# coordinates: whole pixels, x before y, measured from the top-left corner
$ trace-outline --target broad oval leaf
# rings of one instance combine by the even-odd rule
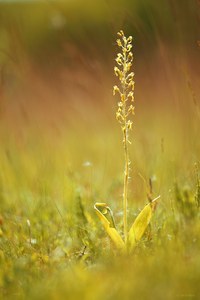
[[[106,203],[96,203],[94,206],[94,208],[105,229],[107,233],[115,245],[117,249],[124,251],[125,249],[125,244],[115,227],[112,210],[108,207]]]
[[[128,250],[131,251],[133,250],[137,243],[142,237],[146,229],[150,222],[152,215],[153,211],[155,210],[156,204],[157,199],[161,197],[159,196],[156,198],[150,203],[146,205],[136,218],[128,234]]]

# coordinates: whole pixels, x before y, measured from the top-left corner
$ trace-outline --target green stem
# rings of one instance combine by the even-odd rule
[[[129,169],[129,164],[128,145],[128,134],[127,121],[126,103],[127,99],[125,82],[126,80],[126,53],[124,53],[124,57],[123,74],[123,90],[124,100],[123,113],[124,119],[123,136],[124,156],[124,164],[125,162],[124,169],[124,181],[123,200],[123,220],[124,230],[124,234],[125,244],[127,241],[128,230],[127,227],[127,207],[128,189]]]
[[[129,129],[127,123],[127,111],[126,102],[128,101],[127,96],[126,75],[127,77],[127,51],[123,50],[123,74],[121,82],[122,82],[122,93],[124,98],[123,99],[123,117],[124,121],[122,129],[123,131],[123,136],[124,156],[124,180],[123,201],[123,218],[124,234],[124,238],[126,244],[127,242],[128,231],[127,220],[127,210],[128,206],[127,202],[128,194],[128,190],[129,170],[129,163],[128,142],[128,131]],[[124,44],[124,49],[126,49],[126,44]]]
[[[125,244],[127,241],[128,230],[127,227],[127,207],[128,189],[129,169],[129,163],[128,146],[128,140],[127,129],[126,125],[123,132],[124,140],[124,151],[125,159],[124,176],[124,183],[123,200],[123,218],[124,230],[124,234]]]

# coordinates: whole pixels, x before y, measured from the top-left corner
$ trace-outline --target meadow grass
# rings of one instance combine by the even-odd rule
[[[129,227],[148,200],[149,184],[153,195],[161,194],[161,198],[150,224],[131,255],[121,256],[106,235],[93,209],[94,202],[107,202],[112,207],[118,232],[123,235],[123,225],[121,201],[124,182],[123,171],[123,148],[121,144],[121,135],[113,113],[113,101],[106,97],[106,105],[100,113],[98,108],[89,103],[80,107],[80,101],[75,103],[65,119],[57,118],[56,123],[45,125],[45,113],[40,111],[40,119],[34,119],[34,115],[16,117],[17,112],[12,112],[8,119],[4,118],[5,111],[1,111],[0,135],[1,139],[0,156],[0,294],[2,299],[158,299],[199,299],[200,295],[199,283],[200,269],[199,250],[200,246],[199,235],[200,230],[199,215],[200,200],[199,163],[200,146],[198,136],[200,125],[198,111],[186,86],[171,78],[174,82],[176,95],[182,96],[180,106],[174,102],[168,106],[157,104],[167,99],[166,90],[153,91],[156,101],[154,105],[148,91],[142,94],[146,102],[144,107],[138,100],[133,143],[130,153],[130,159],[133,163],[132,180],[129,184],[129,201],[127,221]],[[173,88],[168,84],[167,91]],[[12,99],[18,101],[15,94]]]
[[[145,178],[149,173],[152,178],[153,191],[161,193],[162,197],[151,223],[144,236],[135,249],[133,255],[125,257],[119,255],[104,232],[93,210],[93,204],[100,200],[110,202],[115,213],[116,223],[119,232],[123,231],[121,204],[121,193],[123,186],[123,177],[121,173],[122,163],[118,158],[121,147],[119,131],[113,120],[113,129],[107,129],[108,125],[102,124],[102,128],[96,127],[95,131],[90,130],[90,124],[86,135],[78,124],[76,130],[63,127],[59,138],[51,133],[34,132],[29,129],[24,129],[24,137],[20,139],[8,134],[8,128],[2,124],[0,161],[1,167],[0,265],[0,285],[1,297],[5,299],[57,299],[61,298],[76,299],[161,299],[191,298],[198,299],[199,295],[198,279],[200,274],[199,243],[199,197],[198,166],[193,163],[198,160],[198,143],[187,152],[183,153],[182,149],[185,139],[181,140],[178,125],[174,131],[166,130],[168,143],[163,146],[157,143],[160,139],[158,122],[151,134],[151,139],[157,142],[153,145],[143,136],[143,142],[138,142],[140,136],[136,134],[134,157],[137,157],[134,174],[134,188],[130,188],[129,215],[128,224],[134,219],[147,200],[145,186],[138,173],[142,173]],[[74,138],[74,134],[85,140],[80,152],[80,141]],[[107,161],[102,163],[102,152],[107,157]],[[150,164],[144,169],[147,160]],[[143,130],[147,125],[141,124]],[[147,146],[153,151],[147,151]],[[193,156],[193,162],[191,160],[191,152]]]

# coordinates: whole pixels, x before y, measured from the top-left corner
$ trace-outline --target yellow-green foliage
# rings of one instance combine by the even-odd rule
[[[0,273],[0,299],[28,299],[33,300],[82,299],[86,300],[157,299],[167,300],[176,299],[200,299],[199,279],[200,275],[200,220],[200,196],[199,167],[195,169],[195,161],[199,165],[200,149],[199,137],[200,127],[198,105],[199,85],[196,89],[196,103],[194,103],[185,83],[183,68],[187,66],[187,61],[179,56],[187,50],[178,48],[178,57],[173,45],[173,56],[169,56],[161,34],[156,42],[155,36],[140,26],[143,17],[149,26],[150,18],[156,33],[160,30],[155,23],[156,10],[152,16],[146,8],[146,1],[138,1],[144,9],[138,17],[137,33],[141,33],[142,43],[146,45],[148,56],[143,52],[141,41],[136,34],[138,46],[137,59],[134,64],[137,69],[137,113],[134,118],[134,146],[130,146],[130,160],[135,163],[131,174],[135,180],[129,182],[128,212],[131,246],[128,241],[130,256],[117,254],[126,251],[123,230],[123,211],[121,203],[124,177],[121,171],[123,167],[121,136],[113,111],[113,97],[107,95],[112,81],[104,64],[101,78],[105,85],[102,90],[102,82],[94,87],[90,102],[86,102],[86,91],[82,85],[85,81],[92,90],[91,78],[86,76],[91,66],[92,74],[99,75],[97,65],[86,60],[82,67],[86,69],[86,74],[81,67],[81,59],[77,59],[76,68],[70,65],[68,77],[63,81],[63,69],[58,79],[56,87],[62,82],[66,89],[67,95],[58,88],[59,97],[54,99],[54,85],[52,79],[44,86],[38,64],[32,74],[21,74],[20,80],[15,81],[12,73],[6,66],[0,69],[6,71],[2,83],[3,93],[0,97]],[[156,200],[152,202],[154,193],[162,195],[162,200],[151,220]],[[141,178],[150,179],[150,191],[147,196]],[[191,83],[195,85],[195,67],[191,69]],[[97,202],[95,209],[104,226],[99,221],[92,207]],[[181,21],[177,14],[178,28],[181,32]],[[94,101],[103,96],[106,101],[102,102]],[[15,56],[15,47],[11,47],[13,59]],[[57,76],[58,69],[49,74]],[[147,197],[151,203],[144,206]],[[110,13],[119,21],[111,8]],[[24,72],[23,68],[17,68],[17,72]],[[44,21],[49,35],[49,25]],[[25,25],[24,29],[30,37],[29,31]],[[8,29],[12,34],[12,28],[9,24]],[[45,98],[46,88],[50,91]],[[67,93],[72,90],[71,98]],[[56,36],[61,37],[56,29]],[[98,52],[93,55],[98,59]],[[66,99],[66,106],[61,106]],[[67,21],[66,26],[72,28]],[[85,39],[85,45],[90,43]],[[94,51],[94,45],[90,48]]]
[[[124,252],[128,252],[132,251],[143,235],[150,222],[156,201],[159,197],[150,201],[139,214],[131,227],[130,231],[128,233],[127,216],[127,208],[128,188],[129,172],[130,164],[128,144],[130,144],[129,136],[129,132],[132,128],[132,124],[131,115],[134,114],[134,107],[132,103],[134,102],[134,82],[133,80],[134,74],[131,69],[133,59],[132,46],[132,36],[126,37],[122,29],[118,34],[117,44],[121,51],[117,56],[116,61],[118,66],[114,66],[115,75],[119,78],[120,86],[115,85],[113,89],[113,94],[118,93],[120,97],[120,101],[118,103],[118,109],[116,115],[116,117],[121,127],[123,135],[124,157],[125,157],[124,178],[123,205],[123,214],[124,236],[124,242],[117,230],[116,231],[115,223],[109,221],[108,217],[111,216],[113,221],[113,214],[107,203],[96,203],[94,207],[98,216],[103,224],[106,231],[117,248],[121,249]]]
[[[129,132],[132,128],[131,114],[134,114],[134,108],[132,104],[134,101],[134,82],[133,80],[134,74],[131,70],[132,63],[133,59],[133,53],[131,52],[132,46],[132,36],[126,37],[122,30],[118,33],[119,39],[117,39],[117,44],[121,51],[117,55],[116,61],[118,66],[114,66],[115,75],[119,78],[120,86],[115,85],[113,89],[114,96],[117,91],[120,97],[120,101],[118,103],[118,109],[116,115],[116,117],[121,126],[123,134],[123,141],[125,161],[124,172],[124,180],[123,203],[123,212],[124,234],[125,242],[127,242],[127,231],[128,233],[127,224],[127,208],[128,188],[129,172],[130,164],[128,144],[130,143],[129,136]]]

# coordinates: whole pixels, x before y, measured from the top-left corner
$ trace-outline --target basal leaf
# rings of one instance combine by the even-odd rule
[[[107,205],[106,203],[96,203],[94,206],[94,208],[105,229],[107,233],[117,248],[121,250],[125,250],[125,244],[115,227],[115,225],[113,215],[111,210]]]
[[[152,215],[153,212],[155,208],[157,199],[161,197],[160,196],[156,198],[151,202],[152,203],[147,204],[139,214],[135,220],[128,234],[128,247],[129,251],[132,251],[134,247],[135,247],[137,243],[142,237],[146,229],[150,222]]]

